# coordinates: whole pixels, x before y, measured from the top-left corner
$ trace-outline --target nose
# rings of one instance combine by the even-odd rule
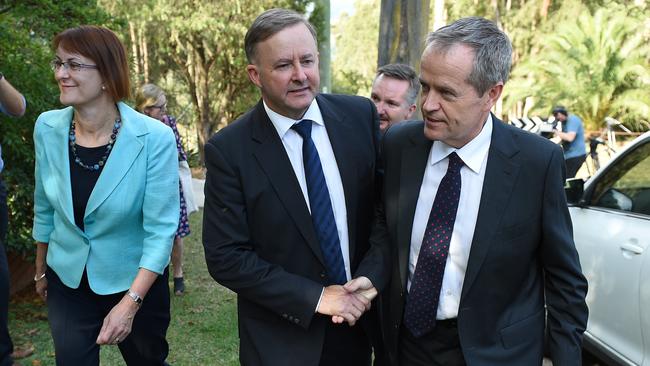
[[[422,112],[426,113],[439,110],[440,108],[440,97],[435,91],[430,91],[426,93],[422,93],[421,97],[422,105]]]
[[[54,70],[54,75],[56,80],[67,78],[69,75],[69,71],[67,67],[64,67],[63,65]]]
[[[379,102],[375,102],[375,104],[378,114],[382,115],[385,111],[385,105],[383,101],[377,101]]]
[[[304,69],[300,63],[301,62],[295,62],[293,69],[292,80],[293,80],[297,82],[302,83],[307,79],[306,74]]]

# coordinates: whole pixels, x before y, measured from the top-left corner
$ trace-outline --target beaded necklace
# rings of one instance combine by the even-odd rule
[[[74,119],[71,122],[69,137],[69,142],[72,152],[74,162],[83,168],[90,171],[97,171],[101,169],[105,164],[112,149],[118,133],[121,126],[121,119],[119,115],[115,120],[113,127],[112,133],[109,140],[108,144],[106,146],[106,151],[98,162],[90,165],[83,162],[78,156],[76,150],[75,122]]]

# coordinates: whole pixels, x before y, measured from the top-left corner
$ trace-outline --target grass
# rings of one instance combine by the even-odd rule
[[[192,234],[185,238],[184,274],[186,287],[186,294],[180,297],[171,295],[171,321],[167,336],[171,352],[167,360],[171,365],[214,365],[218,366],[238,365],[238,344],[236,306],[236,301],[234,293],[217,284],[209,275],[205,262],[201,240],[201,224],[202,210],[191,215],[190,222]],[[33,347],[35,352],[30,357],[17,360],[23,366],[55,365],[53,344],[50,334],[45,303],[36,295],[32,288],[28,288],[12,298],[10,305],[10,332],[15,346],[20,348]],[[100,355],[101,366],[125,365],[116,346],[103,346]]]

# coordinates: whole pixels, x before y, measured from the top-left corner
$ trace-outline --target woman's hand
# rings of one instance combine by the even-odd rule
[[[103,325],[97,338],[96,343],[100,345],[115,345],[121,342],[130,334],[134,317],[138,311],[139,307],[130,297],[124,296],[119,303],[115,305],[104,319]]]
[[[47,290],[48,282],[47,278],[43,277],[41,278],[35,282],[35,286],[36,292],[42,299],[46,301],[47,299]]]
[[[48,247],[47,243],[40,242],[36,242],[36,257],[35,264],[36,274],[34,278],[35,284],[35,288],[37,293],[43,300],[47,300],[47,291],[48,281],[45,274],[47,267],[46,263],[46,259]]]

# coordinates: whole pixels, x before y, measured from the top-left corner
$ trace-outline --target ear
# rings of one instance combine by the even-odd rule
[[[258,66],[257,66],[253,64],[249,64],[246,68],[250,81],[258,87],[261,88],[261,86],[260,75],[258,70]]]
[[[410,119],[417,108],[416,104],[412,104],[409,108],[407,114],[406,119]]]
[[[487,98],[485,101],[484,111],[490,111],[497,101],[501,95],[503,90],[504,85],[501,81],[492,87],[486,92],[487,96]]]

